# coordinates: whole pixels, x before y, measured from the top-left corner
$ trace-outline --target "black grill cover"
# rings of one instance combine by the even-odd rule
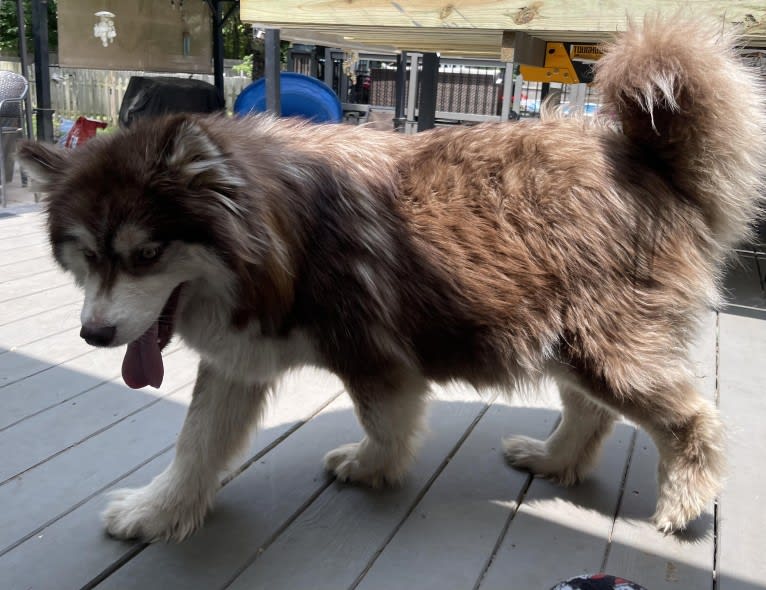
[[[119,122],[122,127],[129,127],[136,119],[157,116],[168,113],[184,112],[201,113],[210,113],[225,109],[225,103],[222,93],[212,85],[200,80],[171,77],[152,77],[132,76],[120,107]]]

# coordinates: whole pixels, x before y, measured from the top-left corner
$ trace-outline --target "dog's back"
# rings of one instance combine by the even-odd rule
[[[498,357],[517,358],[520,365],[540,369],[555,348],[567,362],[601,367],[605,360],[592,358],[593,351],[621,358],[631,354],[630,367],[620,371],[620,389],[655,380],[655,373],[682,372],[684,361],[667,350],[683,350],[702,310],[718,303],[717,278],[729,247],[748,236],[749,226],[760,205],[766,131],[766,102],[755,74],[737,58],[730,39],[705,24],[676,23],[649,17],[643,26],[633,25],[598,64],[596,83],[604,97],[606,116],[599,121],[553,117],[547,121],[440,130],[417,137],[401,164],[402,206],[421,251],[470,302],[478,324],[496,326],[496,339],[510,348]]]

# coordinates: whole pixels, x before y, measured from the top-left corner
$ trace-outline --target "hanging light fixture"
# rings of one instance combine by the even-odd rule
[[[101,40],[103,47],[107,47],[111,43],[112,43],[117,35],[114,23],[115,14],[108,11],[99,11],[94,14],[100,19],[94,26],[94,36]]]

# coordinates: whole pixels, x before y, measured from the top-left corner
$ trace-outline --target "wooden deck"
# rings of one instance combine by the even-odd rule
[[[98,516],[111,488],[143,485],[169,463],[190,396],[196,356],[176,343],[166,355],[166,379],[161,390],[129,390],[119,379],[121,350],[95,350],[78,338],[80,293],[50,260],[39,213],[0,213],[0,589],[141,588],[391,589],[547,590],[557,581],[585,572],[607,571],[633,579],[651,590],[680,589],[756,590],[766,588],[766,519],[762,469],[766,462],[766,314],[751,258],[731,275],[733,294],[741,304],[709,316],[694,350],[700,386],[719,405],[730,427],[728,483],[718,502],[682,536],[661,536],[647,523],[655,503],[656,451],[645,433],[624,422],[608,441],[597,470],[582,485],[564,490],[505,466],[500,450],[500,437],[515,432],[544,438],[559,417],[553,397],[545,393],[528,405],[512,404],[463,388],[440,389],[430,409],[430,432],[405,486],[377,492],[334,482],[321,471],[321,456],[334,446],[357,439],[361,434],[349,400],[334,376],[314,371],[299,372],[286,381],[246,455],[227,478],[204,529],[180,545],[146,545],[112,540],[103,533]]]

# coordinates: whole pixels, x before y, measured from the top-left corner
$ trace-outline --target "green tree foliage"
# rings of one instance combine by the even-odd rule
[[[264,73],[264,52],[265,50],[263,40],[255,39],[253,42],[251,53],[243,57],[241,64],[233,66],[232,69],[236,73],[244,75],[253,79],[257,79],[263,77]],[[290,47],[290,43],[286,41],[280,41],[280,63],[283,70],[287,63],[287,57]]]
[[[247,55],[252,53],[252,27],[240,21],[238,7],[234,11],[226,22],[223,27],[224,51],[224,55],[226,59],[242,59]]]
[[[242,23],[239,16],[239,11],[236,7],[223,27],[224,49],[224,56],[228,59],[241,59],[242,63],[232,68],[234,72],[256,79],[263,76],[264,64],[264,44],[262,39],[254,39],[252,25]],[[283,41],[280,44],[280,60],[283,65],[287,63],[287,55],[290,46],[289,42]]]
[[[19,34],[17,18],[17,2],[13,0],[0,0],[0,54],[19,56]],[[55,0],[48,0],[47,4],[48,16],[48,27],[49,51],[55,52],[57,48],[57,9]],[[32,0],[23,0],[23,5],[25,17],[25,23],[28,51],[33,52],[32,37]]]

